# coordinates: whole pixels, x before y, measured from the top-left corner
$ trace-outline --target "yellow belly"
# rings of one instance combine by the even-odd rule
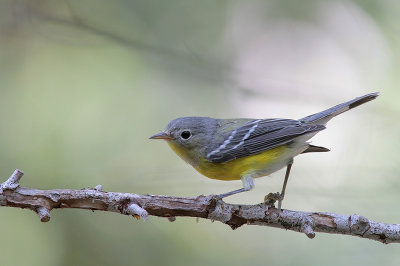
[[[268,169],[272,168],[272,164],[276,164],[277,160],[281,160],[282,155],[286,152],[288,148],[285,145],[254,155],[237,159],[224,163],[214,163],[210,162],[204,158],[199,161],[197,165],[193,165],[194,168],[202,174],[209,178],[213,179],[224,180],[239,180],[243,176],[247,174],[254,173],[260,173],[260,176],[253,176],[256,177],[260,177],[268,174],[261,174],[262,173],[267,173]]]

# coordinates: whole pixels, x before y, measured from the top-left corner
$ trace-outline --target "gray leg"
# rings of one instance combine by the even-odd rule
[[[243,188],[229,192],[218,195],[217,196],[218,199],[222,199],[222,198],[226,197],[243,192],[248,191],[254,188],[254,182],[252,177],[248,176],[245,176],[241,178],[242,184],[243,184]]]
[[[291,160],[289,164],[287,166],[285,177],[282,189],[282,191],[279,198],[278,203],[278,212],[282,211],[281,210],[282,202],[284,198],[286,187],[288,179],[293,162],[293,160]]]

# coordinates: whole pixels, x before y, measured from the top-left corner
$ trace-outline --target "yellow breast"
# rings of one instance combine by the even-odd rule
[[[171,148],[183,159],[194,167],[199,172],[208,178],[222,180],[240,180],[243,175],[254,172],[267,172],[270,167],[277,162],[288,149],[285,145],[259,153],[259,154],[249,156],[237,159],[224,163],[215,163],[209,162],[206,158],[202,157],[197,154],[190,154],[174,145],[170,144]]]

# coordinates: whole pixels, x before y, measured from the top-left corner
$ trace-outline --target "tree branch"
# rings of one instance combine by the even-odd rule
[[[114,212],[133,216],[138,219],[142,218],[146,220],[149,215],[161,217],[168,217],[169,221],[174,221],[176,216],[195,217],[219,221],[235,229],[245,224],[250,225],[268,226],[305,233],[309,238],[315,238],[315,232],[350,235],[375,240],[384,243],[400,243],[400,225],[376,222],[355,214],[350,216],[324,212],[307,212],[287,210],[278,211],[274,206],[274,194],[269,195],[266,202],[255,205],[243,205],[229,204],[216,198],[215,195],[192,197],[187,198],[181,197],[150,195],[140,195],[127,193],[109,192],[103,191],[101,185],[95,187],[78,190],[66,189],[42,190],[20,187],[19,182],[23,174],[21,170],[16,169],[8,180],[0,185],[0,206],[27,208],[36,212],[42,222],[50,221],[50,213],[52,209],[65,208],[74,208]]]

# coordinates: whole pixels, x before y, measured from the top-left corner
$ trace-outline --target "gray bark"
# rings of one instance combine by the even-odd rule
[[[173,222],[177,216],[195,217],[219,221],[228,225],[234,230],[244,225],[268,226],[305,233],[309,238],[315,238],[315,232],[350,235],[375,240],[386,244],[400,242],[400,225],[372,221],[360,215],[343,215],[325,212],[305,212],[282,209],[280,213],[274,206],[275,201],[273,193],[265,202],[255,205],[246,205],[228,204],[212,195],[193,197],[180,197],[153,195],[141,195],[128,193],[110,192],[103,191],[100,185],[93,188],[87,188],[79,190],[65,189],[42,190],[20,187],[19,182],[24,172],[17,169],[8,180],[0,185],[0,206],[26,208],[36,212],[42,222],[50,221],[50,213],[52,209],[74,208],[114,212],[132,216],[138,219],[142,218],[146,220],[150,216],[166,217]]]

